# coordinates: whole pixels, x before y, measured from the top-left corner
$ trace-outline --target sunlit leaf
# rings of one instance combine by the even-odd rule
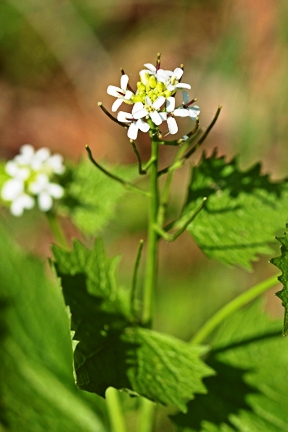
[[[0,338],[2,333],[0,348],[0,375],[1,415],[0,419],[8,431],[19,432],[65,431],[74,432],[85,431],[102,432],[106,430],[97,414],[103,410],[101,398],[93,408],[87,403],[86,399],[74,384],[72,365],[72,353],[68,318],[61,293],[57,285],[47,273],[43,263],[32,257],[26,257],[15,245],[0,224],[0,301],[4,308],[0,323]]]
[[[89,234],[96,234],[112,219],[118,217],[115,213],[117,204],[126,192],[125,187],[118,182],[108,177],[94,166],[89,160],[84,159],[79,164],[66,173],[67,179],[63,181],[66,183],[66,198],[61,208],[68,212],[74,224],[82,231]],[[132,165],[130,166],[124,166],[113,168],[113,173],[127,181],[133,181],[138,175],[138,170],[136,166]]]
[[[119,297],[115,288],[114,269],[114,259],[107,259],[101,241],[96,241],[91,252],[78,242],[74,243],[73,249],[70,253],[58,248],[53,248],[56,261],[55,265],[57,272],[60,277],[65,300],[71,311],[71,328],[74,333],[74,339],[77,343],[74,354],[74,363],[77,379],[77,383],[80,388],[104,396],[107,388],[111,386],[144,396],[154,401],[164,404],[173,404],[182,411],[186,411],[186,401],[192,398],[195,392],[204,393],[205,389],[202,382],[202,378],[213,373],[212,369],[207,367],[200,359],[204,347],[192,347],[188,344],[177,339],[136,325]]]
[[[229,265],[237,265],[250,269],[251,261],[256,259],[259,254],[271,254],[273,250],[270,246],[276,233],[286,222],[288,211],[288,181],[272,182],[268,175],[261,175],[261,166],[257,164],[245,171],[241,171],[238,166],[238,158],[226,162],[224,157],[218,158],[215,151],[211,157],[203,156],[198,165],[193,169],[186,203],[183,210],[183,216],[187,218],[201,202],[204,196],[208,198],[205,207],[188,227],[189,232],[206,255]]]
[[[281,256],[271,259],[271,263],[278,267],[282,272],[281,276],[277,279],[283,284],[283,289],[276,294],[282,301],[285,310],[284,323],[283,333],[286,337],[288,333],[288,249],[287,230],[282,237],[277,237],[277,239],[281,245]]]
[[[288,387],[286,381],[288,370],[288,357],[287,342],[281,335],[281,323],[268,317],[261,307],[257,303],[236,313],[222,325],[212,341],[212,348],[206,361],[216,371],[216,375],[203,379],[208,391],[207,395],[197,395],[188,405],[188,414],[179,413],[171,418],[176,427],[177,432],[218,432],[239,431],[268,432],[287,431],[288,417],[286,406],[288,395]]]

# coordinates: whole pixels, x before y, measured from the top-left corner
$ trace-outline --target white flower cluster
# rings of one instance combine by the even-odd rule
[[[64,193],[63,187],[51,180],[64,173],[65,169],[63,162],[63,157],[59,154],[51,155],[49,148],[42,148],[36,151],[31,145],[26,144],[20,148],[20,153],[14,159],[7,162],[5,166],[5,171],[11,178],[4,183],[1,192],[1,198],[9,203],[11,213],[15,216],[21,216],[25,209],[32,209],[37,201],[39,209],[44,212],[51,210],[53,203],[53,199],[58,199],[62,197]]]
[[[140,71],[140,80],[137,84],[137,91],[134,93],[128,83],[129,79],[127,74],[122,74],[119,87],[109,85],[107,89],[108,94],[117,98],[112,107],[113,112],[117,111],[123,102],[129,105],[133,105],[131,113],[122,111],[118,112],[117,119],[118,121],[129,124],[128,133],[128,137],[133,140],[137,138],[139,130],[143,132],[148,132],[151,126],[151,120],[157,128],[164,122],[167,122],[168,129],[170,134],[176,134],[178,131],[178,126],[175,117],[189,117],[195,121],[199,115],[200,111],[199,106],[192,106],[194,100],[189,101],[189,96],[186,91],[182,91],[183,102],[180,106],[175,108],[175,96],[177,91],[183,89],[191,89],[191,85],[180,82],[183,74],[183,68],[177,68],[173,71],[161,69],[160,62],[155,66],[149,63],[143,65],[147,68]]]

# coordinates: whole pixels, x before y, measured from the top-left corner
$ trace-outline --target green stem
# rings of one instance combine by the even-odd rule
[[[129,190],[139,193],[145,196],[150,195],[147,192],[139,188],[131,183],[126,181],[110,172],[100,165],[93,157],[91,150],[87,144],[85,148],[88,154],[88,156],[90,160],[96,168],[97,168],[107,176],[123,185],[125,187]]]
[[[123,414],[122,411],[120,402],[118,392],[115,388],[109,387],[106,391],[105,395],[107,404],[108,413],[111,425],[111,431],[114,432],[127,432]]]
[[[66,238],[65,234],[61,226],[59,219],[54,213],[50,212],[49,211],[46,215],[48,220],[51,232],[56,243],[60,246],[65,249],[69,248],[68,242]]]
[[[139,266],[142,252],[143,246],[144,241],[141,239],[139,243],[136,259],[133,274],[131,291],[130,296],[130,305],[132,316],[136,318],[137,308],[135,304],[136,300],[136,296],[137,280]]]
[[[159,197],[157,177],[158,163],[158,145],[157,141],[153,139],[153,130],[150,131],[151,143],[151,150],[150,181],[150,197],[148,217],[147,255],[144,285],[142,319],[142,324],[146,326],[151,326],[154,306],[154,293],[156,284],[157,268],[157,247],[158,235],[153,227],[157,221],[158,208],[159,204]]]
[[[205,323],[191,340],[190,343],[193,344],[200,344],[204,342],[210,334],[214,331],[216,327],[230,315],[235,312],[248,303],[260,295],[274,286],[278,283],[277,274],[260,283],[255,285],[248,290],[236,297],[217,312]]]
[[[139,432],[152,432],[154,424],[156,412],[156,409],[157,405],[149,400],[145,398],[141,398],[141,414],[139,420],[139,424],[137,430]]]
[[[168,171],[168,173],[165,184],[160,201],[160,204],[157,219],[157,223],[159,227],[162,227],[167,209],[170,192],[171,186],[173,179],[174,175],[174,171]],[[172,165],[182,157],[183,153],[185,153],[187,148],[187,144],[184,144],[178,151],[173,161]],[[157,176],[159,176],[159,173],[157,173]]]

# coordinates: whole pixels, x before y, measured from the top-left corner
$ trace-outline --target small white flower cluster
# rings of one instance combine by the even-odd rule
[[[11,178],[6,181],[1,190],[1,198],[9,203],[11,213],[15,216],[21,216],[25,209],[32,209],[36,201],[40,210],[44,212],[51,210],[53,203],[53,199],[60,199],[64,194],[64,188],[51,180],[64,173],[65,167],[63,164],[63,157],[59,154],[51,155],[49,148],[42,148],[36,151],[31,145],[27,144],[20,148],[20,153],[11,160],[6,163],[5,168],[6,172]]]
[[[199,106],[192,106],[195,100],[189,100],[189,96],[186,91],[182,91],[183,102],[179,107],[175,108],[176,103],[175,100],[176,91],[184,89],[191,89],[191,85],[180,82],[183,74],[183,68],[177,68],[173,71],[160,69],[160,60],[155,66],[149,63],[143,65],[147,68],[140,71],[140,80],[137,84],[137,91],[134,93],[128,83],[129,79],[127,74],[122,74],[119,87],[109,85],[107,89],[108,94],[117,98],[112,107],[113,112],[117,111],[123,102],[129,105],[133,105],[131,113],[122,111],[118,112],[117,119],[118,121],[129,124],[128,133],[128,137],[133,140],[137,138],[139,130],[143,132],[149,132],[151,125],[151,120],[157,128],[166,121],[170,135],[178,133],[178,126],[175,117],[190,117],[193,121],[198,118],[200,111]]]

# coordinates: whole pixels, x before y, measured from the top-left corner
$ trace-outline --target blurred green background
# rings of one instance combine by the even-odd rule
[[[0,6],[0,158],[12,158],[26,142],[38,147],[46,146],[76,161],[84,152],[84,144],[89,144],[96,158],[115,163],[135,163],[134,155],[124,131],[106,117],[96,104],[100,100],[109,110],[113,101],[106,91],[108,84],[118,85],[121,66],[130,77],[131,82],[135,83],[144,63],[154,63],[157,52],[162,52],[162,68],[173,69],[181,63],[185,65],[184,82],[192,84],[191,97],[197,97],[201,112],[201,126],[205,128],[209,125],[219,104],[223,106],[219,120],[204,145],[209,154],[217,146],[220,155],[225,154],[230,158],[239,153],[242,169],[263,160],[263,173],[269,173],[276,179],[287,175],[287,112],[286,104],[288,85],[288,3],[284,0],[75,0],[2,0]],[[276,272],[273,266],[267,263],[267,257],[262,257],[255,265],[253,274],[249,274],[240,269],[229,269],[204,257],[188,235],[184,235],[172,244],[161,243],[160,273],[155,328],[188,339],[207,317],[239,292]],[[146,203],[134,199],[129,199],[121,204],[113,222],[103,234],[110,254],[123,253],[120,279],[124,284],[128,282],[139,239],[145,235]],[[52,240],[45,222],[27,214],[20,221],[3,212],[7,226],[21,245],[33,253],[45,256],[50,255],[49,245]],[[179,204],[185,195],[184,186],[188,171],[184,169],[181,173],[177,173],[173,196],[173,206]],[[267,303],[272,314],[282,313],[281,302],[273,298],[275,290],[267,295]],[[139,149],[144,159],[149,155],[149,143],[146,136],[139,136]],[[174,151],[164,148],[162,152],[162,163],[165,167]],[[65,228],[69,236],[81,236],[67,222]],[[194,156],[194,161],[199,160],[199,152]]]

